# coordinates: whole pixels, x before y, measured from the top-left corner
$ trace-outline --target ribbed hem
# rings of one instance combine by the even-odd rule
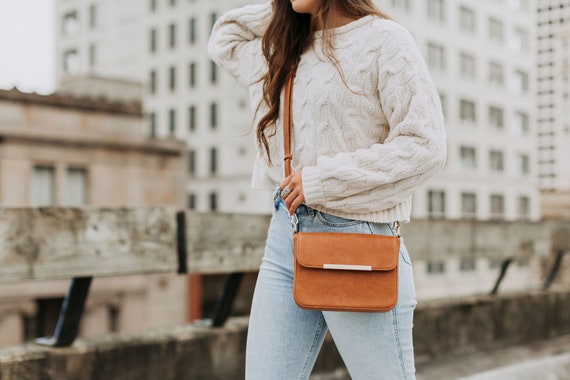
[[[405,201],[397,205],[392,208],[375,212],[370,212],[365,214],[347,213],[342,212],[342,210],[333,210],[318,206],[314,206],[306,202],[308,206],[317,210],[323,212],[339,217],[343,218],[375,223],[391,223],[396,221],[406,223],[410,221],[412,201],[411,197]]]

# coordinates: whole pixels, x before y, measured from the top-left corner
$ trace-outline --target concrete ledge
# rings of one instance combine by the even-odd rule
[[[31,344],[0,349],[0,380],[68,380],[118,379],[122,380],[235,379],[242,379],[244,371],[244,351],[248,321],[246,317],[231,319],[224,328],[218,329],[190,325],[176,326],[135,333],[118,333],[97,339],[79,340],[71,348],[51,349]],[[469,299],[421,304],[417,309],[415,324],[415,344],[418,361],[464,353],[501,346],[506,346],[545,339],[570,333],[570,314],[564,312],[570,302],[570,291],[474,297]],[[327,339],[317,363],[314,373],[333,373],[344,366],[331,340]]]

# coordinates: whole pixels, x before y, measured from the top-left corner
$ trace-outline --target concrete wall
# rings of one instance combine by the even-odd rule
[[[16,346],[0,349],[0,380],[41,380],[150,379],[172,380],[177,379],[243,379],[244,351],[247,327],[247,317],[232,319],[224,328],[218,329],[188,325],[146,331],[138,334],[122,333],[91,340],[79,340],[73,347],[65,349],[48,349],[34,345]],[[423,303],[419,305],[415,320],[415,345],[417,358],[428,359],[494,347],[525,343],[570,333],[570,316],[565,309],[570,302],[570,290],[559,292],[514,294],[495,297],[485,296],[453,301]],[[329,338],[320,354],[314,372],[331,372],[343,364]]]

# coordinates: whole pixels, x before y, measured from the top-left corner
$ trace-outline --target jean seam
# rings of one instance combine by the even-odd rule
[[[325,219],[322,212],[317,210],[316,215],[317,219],[323,224],[332,227],[337,228],[341,228],[354,226],[363,223],[362,221],[354,220],[347,220],[347,222],[343,222],[339,223],[331,222]]]
[[[394,334],[398,351],[398,356],[400,363],[400,367],[403,375],[402,379],[407,379],[407,375],[405,365],[405,361],[403,355],[401,343],[399,335],[399,330],[397,312],[398,307],[397,306],[392,310],[393,320]]]
[[[309,363],[314,360],[312,359],[318,345],[325,321],[324,317],[321,312],[317,326],[312,344],[307,355],[303,366],[301,371],[299,375],[299,379],[303,379],[307,378],[307,370],[311,369]]]

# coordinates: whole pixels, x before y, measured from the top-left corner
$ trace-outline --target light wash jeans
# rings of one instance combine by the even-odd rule
[[[397,379],[415,379],[412,333],[413,313],[416,304],[411,261],[403,242],[400,249],[399,268],[399,293],[397,306],[389,312],[377,313],[330,312],[314,311],[299,309],[292,297],[293,265],[292,223],[284,202],[277,190],[265,251],[254,294],[247,340],[246,361],[246,380],[287,380],[308,379],[328,329],[353,380],[375,379],[399,380]],[[363,222],[345,219],[320,212],[302,205],[297,211],[300,231],[328,231],[370,233],[386,235],[394,235],[390,225]]]

